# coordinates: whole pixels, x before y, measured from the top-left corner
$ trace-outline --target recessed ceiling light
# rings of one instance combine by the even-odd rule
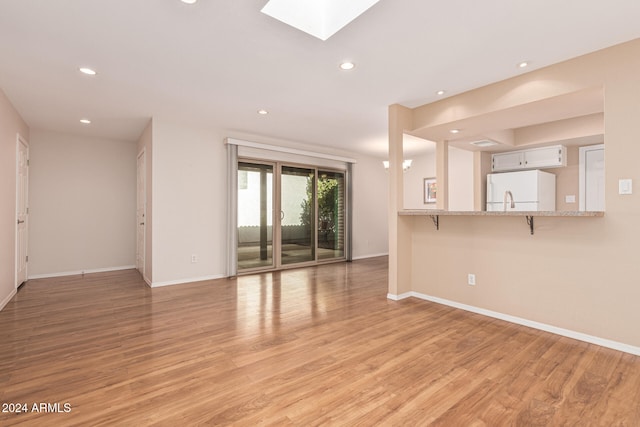
[[[267,115],[268,113],[268,111],[264,109],[259,109],[257,112],[258,114],[263,115]]]
[[[355,68],[355,64],[354,63],[349,61],[346,61],[340,64],[340,69],[345,70],[351,70]]]
[[[181,0],[183,3],[188,4],[194,4],[198,1],[196,0]]]
[[[445,94],[445,91],[444,90],[440,90],[435,93],[440,96]]]
[[[522,61],[524,62],[520,62],[518,65],[519,68],[525,68],[530,64],[526,61]]]
[[[91,120],[84,118],[79,120],[81,121],[80,122],[84,124],[90,124],[91,122]]]
[[[97,74],[96,71],[90,68],[86,67],[80,67],[79,70],[81,72],[84,74],[88,75],[92,75],[92,76]]]
[[[460,132],[460,130],[458,129],[451,129],[449,132],[453,134],[456,134]]]

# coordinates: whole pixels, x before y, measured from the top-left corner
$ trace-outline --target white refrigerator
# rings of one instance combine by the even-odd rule
[[[522,171],[490,174],[487,175],[487,211],[554,211],[556,196],[556,178],[554,174],[537,170]]]

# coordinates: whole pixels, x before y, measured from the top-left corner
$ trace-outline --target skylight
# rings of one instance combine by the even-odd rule
[[[348,1],[342,0],[270,0],[261,11],[266,14],[285,23],[324,41],[333,35],[379,1],[380,0],[352,0]]]

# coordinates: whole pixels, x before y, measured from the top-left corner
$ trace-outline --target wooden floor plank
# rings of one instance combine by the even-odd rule
[[[640,357],[634,356],[413,298],[396,302],[387,299],[387,258],[380,258],[151,289],[134,270],[33,280],[26,283],[0,314],[0,403],[28,403],[29,413],[0,413],[0,425],[112,425],[357,426],[416,425],[471,426],[640,425]],[[34,403],[70,404],[70,413],[30,411]]]

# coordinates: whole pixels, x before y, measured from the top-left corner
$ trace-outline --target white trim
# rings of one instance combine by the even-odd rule
[[[209,276],[206,276],[194,278],[182,279],[172,281],[158,282],[152,282],[150,286],[153,288],[160,287],[176,285],[190,283],[205,281],[210,280],[215,280],[224,278],[228,277],[225,275],[213,275]]]
[[[304,156],[319,158],[344,162],[347,163],[356,163],[355,159],[346,157],[309,151],[286,147],[272,145],[248,141],[231,138],[225,138],[224,142],[227,144],[260,149],[291,154],[303,155]]]
[[[475,313],[532,328],[552,333],[558,335],[597,345],[631,354],[640,356],[640,347],[632,346],[624,343],[593,336],[578,332],[530,320],[485,309],[456,302],[412,291],[398,296],[388,295],[388,299],[397,300],[411,296],[420,299]]]
[[[0,303],[0,310],[4,309],[4,308],[11,300],[16,294],[17,292],[18,291],[14,288],[8,296],[1,302]]]
[[[372,254],[362,255],[357,257],[353,257],[352,260],[360,260],[364,259],[380,257],[387,256],[390,254],[387,251],[386,253]]]
[[[78,275],[95,273],[117,271],[123,270],[136,269],[136,265],[129,265],[125,266],[109,267],[106,268],[92,269],[72,271],[53,273],[49,273],[34,275],[27,277],[30,279],[35,279],[48,278]]]
[[[579,211],[586,211],[586,152],[590,151],[599,150],[605,150],[605,145],[603,144],[579,147],[579,191],[578,193]]]
[[[152,287],[152,282],[146,275],[142,275],[143,279],[148,286],[151,287]]]
[[[387,298],[394,301],[398,301],[414,296],[413,293],[414,292],[408,292],[401,294],[397,295],[388,293],[387,296]]]

